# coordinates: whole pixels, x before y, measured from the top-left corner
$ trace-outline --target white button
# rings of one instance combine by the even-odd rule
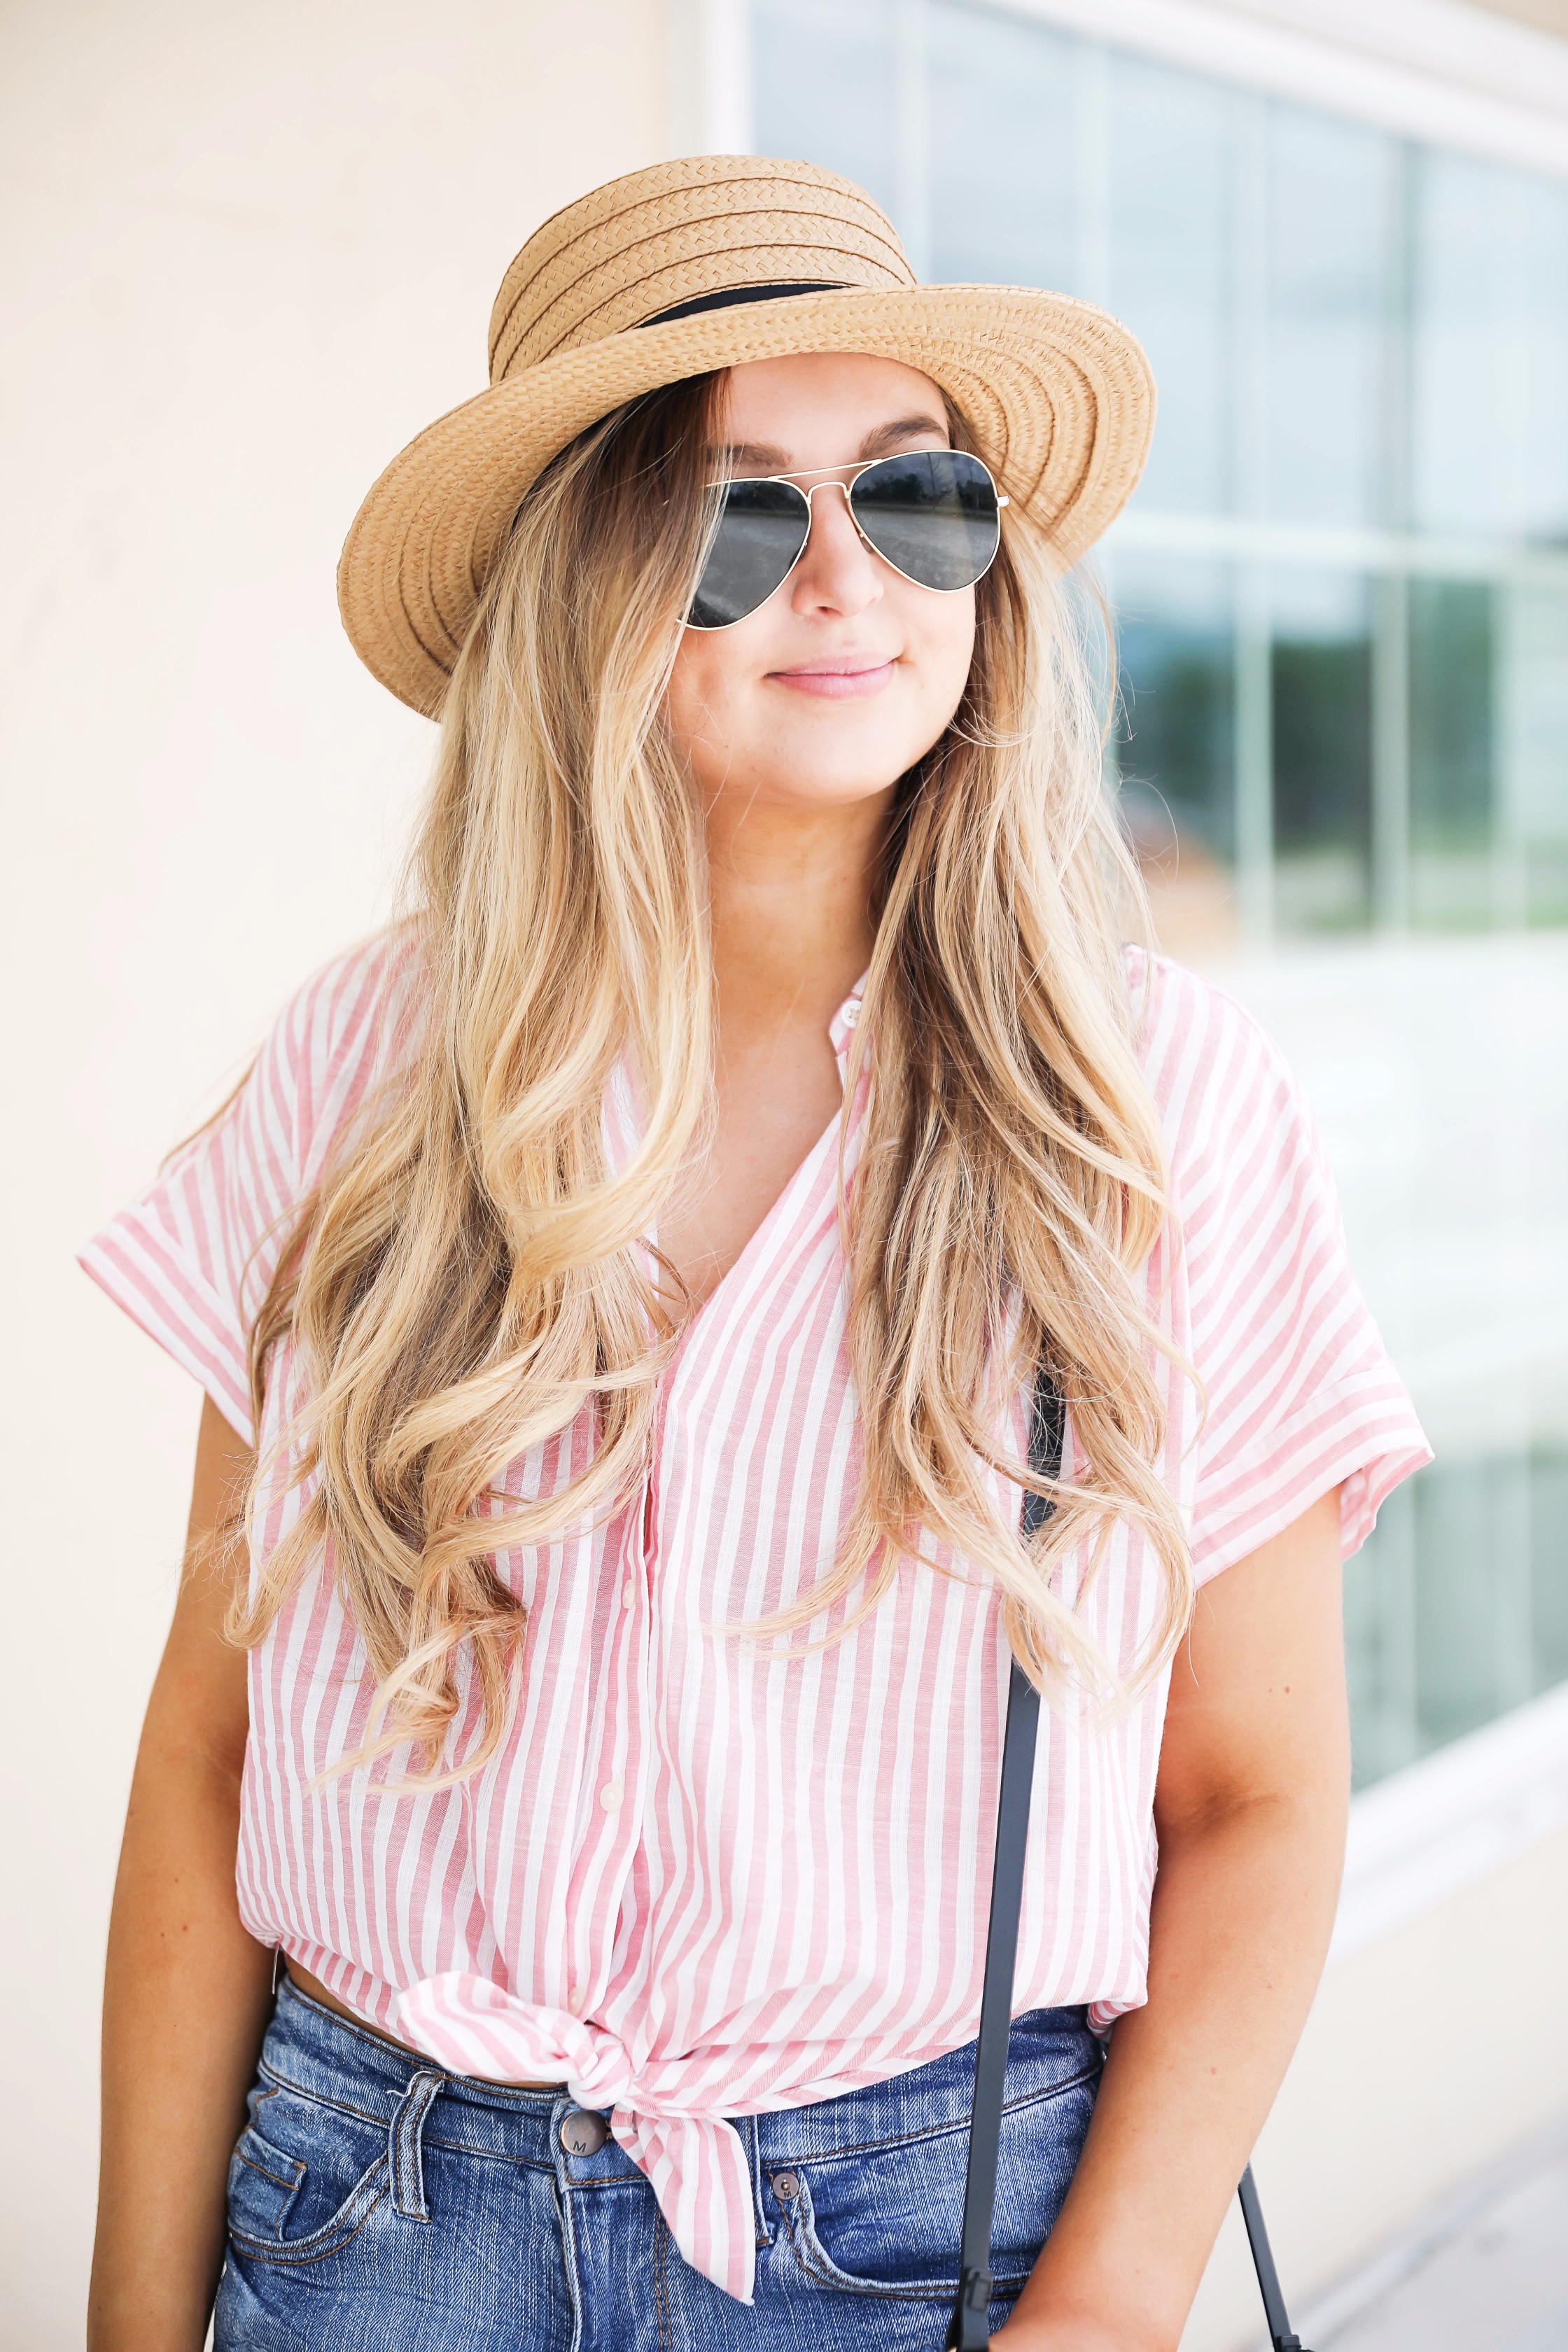
[[[629,1578],[623,1585],[621,1597],[624,1608],[630,1609],[635,1605],[635,1585]]]
[[[844,1009],[842,1016],[845,1027],[852,1030],[857,1023],[860,1007],[859,1000],[856,999],[849,1002]]]
[[[620,1809],[624,1795],[624,1785],[618,1778],[606,1783],[600,1790],[600,1802],[606,1811],[613,1812]]]

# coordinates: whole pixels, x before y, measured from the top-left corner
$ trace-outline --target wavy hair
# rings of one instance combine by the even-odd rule
[[[713,1122],[713,994],[702,822],[662,706],[716,506],[704,493],[722,376],[652,393],[594,425],[552,463],[522,504],[452,676],[431,795],[410,869],[420,1021],[394,1084],[303,1204],[254,1331],[251,1374],[258,1423],[274,1349],[288,1335],[301,1375],[287,1444],[302,1505],[234,1624],[255,1643],[323,1543],[379,1684],[367,1759],[406,1740],[421,1784],[481,1766],[502,1735],[527,1626],[495,1559],[614,1508],[646,1472],[655,1382],[675,1332],[637,1246]],[[1045,537],[1014,501],[997,560],[978,587],[976,651],[963,699],[947,731],[898,787],[877,882],[876,941],[845,1099],[868,1051],[875,1069],[860,1163],[839,1207],[848,1264],[847,1343],[864,1433],[858,1488],[833,1564],[791,1609],[738,1630],[779,1635],[829,1615],[835,1640],[877,1604],[904,1558],[941,1547],[994,1575],[1015,1653],[1039,1684],[1074,1674],[1104,1689],[1110,1673],[1055,1572],[1087,1533],[1091,1573],[1119,1517],[1141,1522],[1162,1565],[1164,1601],[1134,1683],[1167,1656],[1189,1618],[1193,1573],[1180,1516],[1155,1469],[1165,1437],[1155,1328],[1139,1278],[1168,1215],[1161,1127],[1136,1057],[1122,941],[1142,892],[1102,783],[1102,705]],[[996,1440],[998,1404],[1043,1354],[1072,1414],[1077,1475],[1044,1486],[1058,1507],[1029,1548],[998,1515],[986,1468],[1040,1486]],[[596,1436],[583,1467],[551,1496],[505,1494],[507,1467],[588,1408]],[[643,1090],[641,1141],[617,1173],[605,1163],[601,1103],[616,1058],[628,1048]],[[482,1706],[479,1735],[447,1754],[470,1671]]]

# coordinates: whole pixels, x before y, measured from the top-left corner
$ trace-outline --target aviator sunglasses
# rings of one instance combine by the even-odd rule
[[[687,617],[688,626],[709,630],[726,628],[751,615],[784,583],[806,548],[811,528],[813,498],[823,488],[844,489],[852,520],[868,546],[902,576],[934,592],[953,593],[977,583],[994,560],[1000,538],[1000,509],[1007,503],[984,463],[963,451],[939,450],[902,454],[851,467],[796,470],[854,477],[850,481],[816,482],[808,492],[784,477],[734,479],[723,486],[715,536]]]

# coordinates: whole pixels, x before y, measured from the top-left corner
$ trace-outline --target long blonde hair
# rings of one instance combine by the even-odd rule
[[[421,1021],[393,1087],[304,1203],[253,1334],[257,1425],[273,1349],[291,1337],[304,1400],[285,1438],[309,1499],[265,1566],[236,1631],[257,1643],[323,1542],[379,1685],[373,1754],[406,1739],[423,1772],[437,1773],[458,1703],[460,1647],[477,1674],[484,1729],[459,1769],[481,1765],[502,1732],[527,1627],[495,1558],[613,1508],[646,1470],[655,1382],[673,1334],[636,1247],[713,1121],[713,997],[701,817],[661,710],[714,507],[702,492],[722,377],[651,394],[593,426],[552,463],[523,502],[454,673],[413,877]],[[1161,1128],[1134,1053],[1122,940],[1138,878],[1102,788],[1100,709],[1042,536],[1014,502],[999,557],[978,588],[977,648],[964,699],[945,734],[899,787],[879,879],[876,941],[846,1099],[868,1044],[874,1071],[862,1156],[841,1214],[848,1257],[847,1346],[863,1427],[863,1472],[836,1560],[793,1608],[747,1631],[797,1627],[838,1608],[838,1638],[933,1541],[995,1576],[1015,1650],[1038,1681],[1106,1667],[1052,1574],[1087,1532],[1097,1558],[1118,1517],[1140,1520],[1162,1564],[1164,1601],[1141,1673],[1167,1655],[1190,1614],[1191,1565],[1179,1514],[1155,1469],[1165,1435],[1154,1327],[1138,1280],[1167,1215]],[[1042,1352],[1070,1410],[1079,1465],[1032,1549],[1000,1519],[985,1468],[1032,1482],[996,1444],[996,1406]],[[586,1466],[550,1496],[502,1496],[507,1467],[589,1407],[597,1434]],[[605,1164],[600,1121],[606,1082],[628,1048],[644,1097],[642,1139],[618,1173]]]

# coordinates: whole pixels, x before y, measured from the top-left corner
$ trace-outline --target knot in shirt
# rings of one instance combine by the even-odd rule
[[[397,2030],[408,2042],[455,2073],[509,2082],[563,2079],[577,2105],[608,2114],[615,2139],[648,2179],[675,2242],[685,2259],[737,2300],[751,2304],[754,2288],[755,2236],[750,2169],[742,2138],[727,2118],[700,2111],[698,2094],[679,2059],[657,2060],[639,2071],[621,2037],[567,2011],[519,2000],[489,1979],[459,1971],[421,1980],[401,1995],[396,2009]]]

